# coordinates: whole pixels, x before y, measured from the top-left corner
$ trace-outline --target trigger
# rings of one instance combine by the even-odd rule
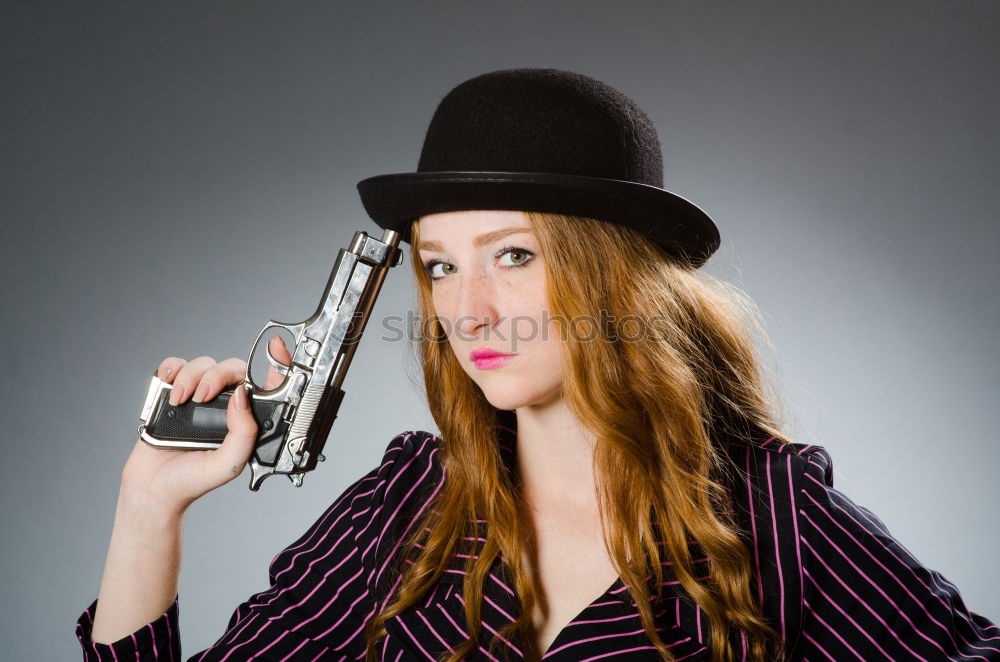
[[[267,359],[271,365],[280,376],[287,376],[289,372],[289,367],[282,364],[274,358],[270,351],[269,344],[265,346]]]

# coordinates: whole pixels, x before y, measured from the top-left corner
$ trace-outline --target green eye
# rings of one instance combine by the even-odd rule
[[[509,257],[508,263],[501,262],[500,267],[506,269],[511,269],[525,266],[535,257],[534,253],[528,250],[515,247],[506,247],[494,254],[494,259],[502,260]],[[440,280],[446,276],[455,273],[457,269],[455,265],[439,260],[430,260],[424,264],[424,270],[432,281]]]
[[[432,280],[437,280],[454,271],[454,265],[437,260],[428,261],[424,266],[424,270]],[[441,266],[441,270],[437,269]]]
[[[527,255],[524,251],[515,250],[507,253],[505,255],[510,257],[513,264],[521,264],[528,260]]]
[[[525,249],[514,247],[507,247],[500,250],[496,255],[497,258],[503,258],[510,257],[510,264],[503,264],[501,265],[508,268],[519,267],[528,263],[534,256],[532,252]]]

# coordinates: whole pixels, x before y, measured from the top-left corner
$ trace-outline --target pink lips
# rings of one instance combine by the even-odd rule
[[[488,349],[478,349],[470,353],[470,360],[473,361],[477,368],[485,370],[495,369],[500,367],[514,358],[515,354],[506,354]]]

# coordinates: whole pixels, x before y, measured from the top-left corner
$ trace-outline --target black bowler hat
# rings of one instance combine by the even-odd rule
[[[720,245],[720,234],[710,217],[693,203],[663,189],[662,158],[657,132],[648,116],[629,98],[601,81],[573,72],[534,68],[502,70],[480,75],[458,85],[445,96],[434,113],[424,141],[417,172],[382,175],[364,179],[357,186],[365,209],[381,228],[399,231],[408,243],[410,222],[420,216],[439,212],[473,210],[515,210],[560,213],[611,222],[637,230],[672,255],[698,268]]]

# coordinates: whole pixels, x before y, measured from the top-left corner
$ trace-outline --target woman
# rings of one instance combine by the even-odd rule
[[[599,81],[568,72],[532,69],[486,73],[453,89],[435,111],[416,173],[375,177],[358,184],[366,208],[379,225],[400,230],[412,246],[423,326],[419,344],[429,404],[442,435],[407,431],[391,441],[380,466],[351,486],[306,533],[271,562],[271,587],[240,604],[217,644],[192,659],[541,659],[862,659],[1000,659],[1000,631],[965,608],[955,587],[914,560],[875,517],[832,489],[830,458],[822,449],[788,442],[772,418],[752,341],[753,307],[735,289],[696,270],[719,246],[718,230],[702,210],[662,188],[662,164],[655,128],[632,101]],[[226,412],[229,433],[218,451],[165,453],[138,443],[125,468],[114,530],[98,601],[80,617],[77,634],[91,659],[180,658],[176,595],[182,515],[195,499],[239,474],[251,451],[256,426],[240,389]],[[165,359],[158,376],[174,383],[173,402],[209,399],[244,377],[242,361]],[[290,359],[279,342],[271,350],[287,363]]]

